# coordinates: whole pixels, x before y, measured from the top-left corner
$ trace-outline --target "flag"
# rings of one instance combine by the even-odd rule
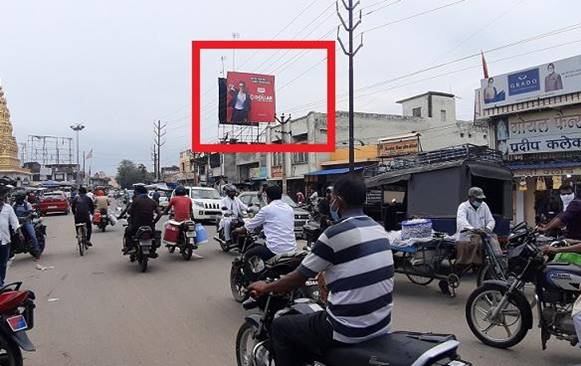
[[[85,157],[85,159],[91,159],[93,155],[92,152],[92,148],[87,154]]]
[[[482,64],[484,79],[488,79],[489,77],[488,67],[486,61],[483,51],[481,51]]]

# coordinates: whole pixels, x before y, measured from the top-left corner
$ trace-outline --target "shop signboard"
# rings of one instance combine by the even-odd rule
[[[256,167],[254,168],[250,168],[249,171],[249,178],[254,179],[262,178],[266,178],[267,176],[266,167]]]
[[[392,138],[394,139],[387,138],[379,140],[377,146],[377,156],[380,158],[387,158],[406,155],[413,154],[419,152],[419,140],[417,135],[413,135],[415,136],[400,138]]]
[[[508,129],[508,139],[505,144],[501,147],[499,142],[499,149],[504,150],[510,155],[521,154],[540,153],[563,152],[581,151],[581,112],[576,112],[579,114],[569,114],[565,115],[558,113],[549,114],[547,113],[538,115],[533,119],[515,118],[510,120],[509,126],[501,129]],[[499,125],[507,122],[500,120]]]
[[[482,108],[486,109],[528,101],[568,94],[581,91],[581,55],[526,69],[496,76],[481,80],[480,96]]]
[[[283,174],[282,173],[282,166],[273,166],[271,169],[271,174],[272,178],[281,178]]]

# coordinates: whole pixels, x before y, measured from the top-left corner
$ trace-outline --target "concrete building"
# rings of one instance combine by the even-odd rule
[[[417,133],[420,141],[419,150],[428,151],[446,147],[465,144],[488,145],[488,128],[475,126],[472,121],[457,121],[454,95],[440,92],[428,92],[423,94],[398,101],[402,106],[403,115],[376,114],[372,113],[355,113],[355,158],[357,166],[368,165],[378,162],[377,147],[378,140],[382,138]],[[294,153],[290,154],[276,153],[268,154],[266,160],[268,179],[279,182],[286,173],[289,194],[305,190],[305,175],[320,171],[320,175],[329,175],[344,172],[348,162],[348,112],[338,111],[336,115],[336,151],[332,153]],[[284,132],[278,124],[269,125],[266,134],[267,143],[282,142],[283,136],[294,143],[325,143],[327,138],[327,121],[325,113],[311,112],[305,116],[290,121]],[[291,134],[284,134],[289,130]]]
[[[514,174],[513,197],[514,212],[513,219],[515,223],[525,221],[531,226],[545,222],[560,212],[563,206],[559,196],[559,187],[564,184],[570,184],[577,193],[581,192],[581,76],[577,72],[577,66],[581,61],[581,56],[576,56],[571,58],[502,75],[481,81],[482,88],[476,90],[476,116],[490,125],[490,146],[503,152],[506,164],[510,167]],[[546,74],[548,69],[559,70],[558,78],[564,75],[561,87],[549,87],[549,82],[556,77]],[[531,86],[525,87],[509,80],[527,79]],[[494,82],[494,89],[487,86]]]

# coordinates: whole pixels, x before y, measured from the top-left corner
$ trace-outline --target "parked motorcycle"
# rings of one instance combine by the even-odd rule
[[[131,263],[137,261],[142,272],[146,272],[148,267],[148,262],[150,258],[157,258],[158,256],[156,249],[160,246],[161,236],[161,232],[156,230],[155,231],[149,226],[141,226],[130,239],[130,243],[124,243],[124,247],[129,250],[124,251],[124,255],[129,255]]]
[[[10,256],[17,254],[23,253],[36,254],[31,252],[32,248],[32,242],[30,237],[25,233],[25,240],[21,241],[20,237],[14,232],[12,232],[10,249],[11,253]],[[39,252],[38,255],[42,254],[45,248],[46,236],[46,224],[45,226],[41,217],[33,213],[32,224],[33,224],[39,248]],[[19,219],[19,220],[22,225],[23,219]]]
[[[529,229],[523,244],[509,251],[508,270],[508,280],[498,280],[486,281],[471,294],[466,304],[466,318],[472,333],[485,344],[498,348],[509,348],[522,341],[533,324],[532,306],[524,295],[525,284],[534,284],[541,336],[542,348],[546,350],[546,343],[553,336],[560,340],[564,340],[573,345],[578,343],[571,314],[573,305],[579,294],[579,286],[581,282],[581,269],[577,266],[569,264],[548,262],[536,242],[539,232],[535,229]]]
[[[327,350],[322,356],[306,355],[308,362],[304,365],[333,366],[341,366],[345,365],[354,366],[380,365],[401,366],[426,366],[431,365],[448,366],[467,366],[472,365],[460,359],[457,352],[460,344],[453,335],[446,335],[427,333],[405,332],[396,332],[348,347],[338,347]],[[236,342],[236,357],[238,366],[267,366],[272,365],[273,356],[272,345],[270,341],[272,323],[275,317],[299,314],[308,314],[323,310],[324,309],[311,299],[298,298],[293,294],[268,295],[257,299],[248,299],[242,306],[247,310],[258,308],[262,313],[248,315],[238,332]]]
[[[196,224],[193,220],[189,220],[181,222],[169,220],[166,225],[164,238],[164,242],[170,253],[174,253],[175,249],[178,248],[182,256],[186,260],[190,260],[193,255],[193,250],[197,249],[196,240]]]
[[[10,366],[23,366],[22,350],[30,352],[35,351],[35,347],[30,340],[26,332],[33,329],[34,325],[34,305],[35,296],[33,292],[28,290],[20,290],[22,283],[18,282],[9,284],[0,289],[0,364]]]

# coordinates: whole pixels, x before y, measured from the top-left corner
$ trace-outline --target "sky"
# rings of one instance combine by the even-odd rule
[[[167,125],[166,143],[162,149],[162,166],[178,164],[179,152],[190,147],[191,114],[191,41],[229,39],[236,33],[244,40],[336,39],[338,21],[333,0],[268,1],[264,0],[218,1],[84,0],[3,1],[0,6],[0,82],[5,91],[17,141],[24,142],[29,134],[42,135],[73,136],[70,125],[78,122],[87,126],[81,133],[81,150],[93,150],[92,169],[114,174],[120,160],[129,159],[150,166],[154,121],[160,120]],[[581,13],[581,1],[566,0],[361,0],[362,22],[356,33],[363,33],[363,47],[355,57],[355,111],[401,114],[401,106],[394,101],[430,90],[450,92],[456,95],[457,119],[470,120],[473,114],[474,92],[482,77],[479,52],[484,49],[491,76],[581,54],[581,27],[523,43],[519,41],[577,24],[579,17],[565,15]],[[313,111],[325,111],[324,55],[316,52],[252,51],[235,53],[226,50],[205,53],[202,57],[202,121],[205,140],[213,140],[217,137],[216,78],[225,70],[256,72],[275,74],[277,87],[277,111],[291,113],[297,117]],[[337,110],[347,110],[345,95],[348,90],[347,60],[337,43]]]

